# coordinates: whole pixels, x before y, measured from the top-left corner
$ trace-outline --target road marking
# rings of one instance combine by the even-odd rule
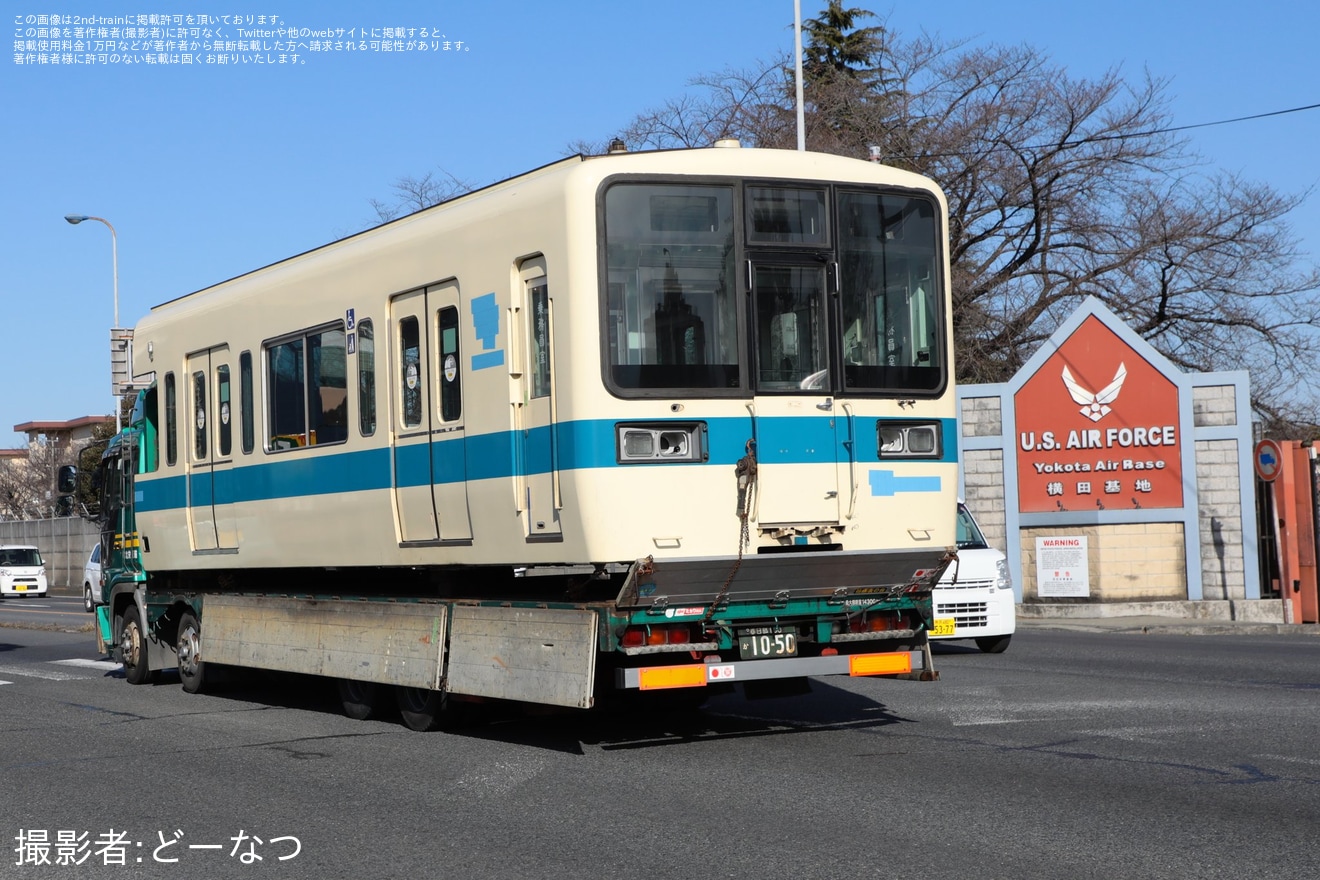
[[[83,616],[87,614],[84,610],[72,611],[65,611],[45,610],[55,606],[50,606],[36,605],[28,603],[26,607],[18,608],[12,608],[4,607],[0,609],[6,612],[12,611],[19,613],[36,613],[50,615]]]
[[[91,659],[76,658],[49,662],[57,664],[86,668],[110,670],[115,670],[120,668],[121,664],[113,660]]]
[[[4,674],[37,678],[54,681],[64,681],[77,680],[83,677],[67,673],[49,670],[42,670],[36,667],[18,666],[0,666],[0,674]]]

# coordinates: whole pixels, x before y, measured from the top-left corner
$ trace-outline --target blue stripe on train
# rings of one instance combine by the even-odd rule
[[[556,466],[561,470],[617,467],[614,419],[561,423],[556,432],[557,444],[552,453],[549,427],[530,428],[521,444],[517,432],[470,435],[455,432],[431,443],[419,442],[394,449],[395,481],[391,481],[391,450],[387,448],[315,454],[304,450],[282,452],[256,464],[239,464],[185,477],[139,477],[135,488],[140,510],[164,510],[196,505],[234,503],[390,488],[394,484],[409,487],[546,473]],[[758,418],[758,461],[764,464],[825,463],[848,460],[847,438],[831,424],[831,416]],[[708,465],[733,465],[744,455],[750,434],[749,418],[707,418]],[[870,469],[867,478],[873,495],[889,496],[899,492],[932,492],[941,489],[938,476],[896,476],[894,472]],[[858,467],[879,463],[875,442],[877,418],[854,421]],[[955,420],[941,420],[945,444],[940,464],[956,462]],[[682,464],[664,463],[653,466],[676,467]],[[645,464],[631,464],[627,467],[651,467]],[[673,420],[684,425],[692,420]]]

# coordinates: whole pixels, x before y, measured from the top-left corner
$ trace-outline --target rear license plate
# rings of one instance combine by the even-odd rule
[[[954,634],[956,627],[956,618],[935,618],[933,627],[929,630],[929,635],[934,636],[948,636]]]
[[[785,631],[781,632],[740,635],[739,640],[740,657],[745,660],[787,657],[797,656],[797,637],[795,632]]]

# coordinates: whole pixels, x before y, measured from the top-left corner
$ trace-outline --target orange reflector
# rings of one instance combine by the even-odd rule
[[[673,666],[644,668],[639,670],[639,688],[643,690],[703,686],[706,686],[706,665],[695,665]]]
[[[907,673],[911,672],[911,655],[907,652],[897,652],[892,653],[853,655],[849,657],[850,665],[849,675],[854,676]]]

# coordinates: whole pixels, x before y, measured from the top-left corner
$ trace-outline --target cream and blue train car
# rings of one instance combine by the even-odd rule
[[[572,157],[155,307],[135,328],[132,369],[144,384],[123,486],[125,571],[107,620],[122,656],[141,673],[177,662],[187,685],[198,686],[203,661],[306,671],[340,678],[350,712],[369,713],[380,685],[396,685],[407,717],[426,727],[440,697],[509,698],[588,706],[603,687],[662,690],[841,673],[931,675],[925,641],[930,585],[955,537],[956,447],[945,198],[928,179],[870,162],[814,153],[739,148],[735,142],[707,149]]]

